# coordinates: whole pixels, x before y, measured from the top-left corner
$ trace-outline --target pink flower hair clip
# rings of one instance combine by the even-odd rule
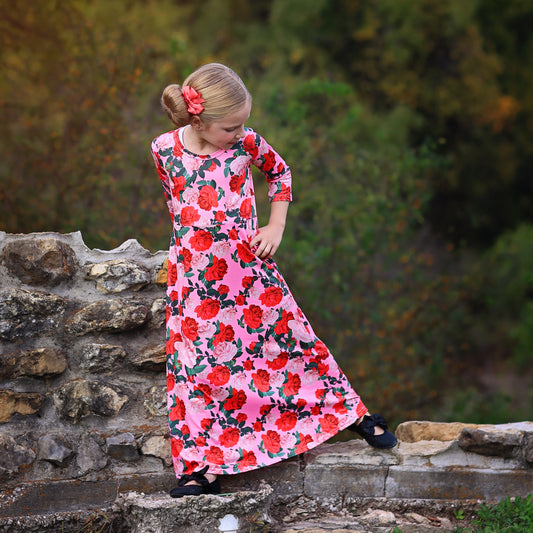
[[[187,106],[188,112],[194,115],[199,115],[205,108],[201,105],[206,101],[202,98],[200,93],[190,86],[186,85],[187,86],[183,86],[182,91],[183,97]]]

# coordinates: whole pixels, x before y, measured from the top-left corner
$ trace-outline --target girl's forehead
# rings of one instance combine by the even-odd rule
[[[251,111],[251,102],[246,102],[239,110],[232,113],[223,117],[217,121],[222,125],[226,126],[231,125],[239,125],[247,121],[250,115]]]

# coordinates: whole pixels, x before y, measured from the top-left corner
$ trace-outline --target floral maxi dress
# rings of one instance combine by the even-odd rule
[[[245,137],[228,150],[219,150],[207,156],[193,154],[184,147],[181,128],[161,135],[152,142],[152,152],[163,187],[173,225],[169,254],[167,288],[167,375],[168,413],[173,461],[177,477],[207,466],[212,474],[234,474],[272,464],[308,450],[328,439],[363,415],[367,410],[326,347],[315,335],[272,259],[262,260],[253,254],[249,243],[258,230],[251,169],[251,164],[257,166],[268,180],[270,201],[291,201],[291,176],[288,166],[260,135],[247,128]]]

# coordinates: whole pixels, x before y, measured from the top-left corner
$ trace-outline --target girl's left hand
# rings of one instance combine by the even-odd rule
[[[258,229],[258,234],[250,241],[250,246],[257,257],[263,260],[271,258],[278,249],[282,239],[284,227],[271,223]],[[257,249],[253,250],[256,245]]]

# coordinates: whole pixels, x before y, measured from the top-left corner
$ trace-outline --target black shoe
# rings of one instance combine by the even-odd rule
[[[364,415],[363,420],[358,424],[353,424],[347,428],[357,433],[370,445],[375,448],[388,449],[393,448],[398,442],[394,434],[389,431],[386,422],[382,416],[378,414],[374,414],[372,415]],[[375,426],[381,427],[384,431],[384,433],[380,435],[374,435],[375,431]]]
[[[210,483],[204,475],[208,469],[208,465],[202,469],[202,470],[188,474],[183,475],[178,481],[178,486],[174,488],[170,491],[170,496],[174,498],[191,495],[214,494],[220,494],[221,490],[218,478]],[[196,481],[199,485],[194,484],[188,485],[186,484],[192,481]]]

